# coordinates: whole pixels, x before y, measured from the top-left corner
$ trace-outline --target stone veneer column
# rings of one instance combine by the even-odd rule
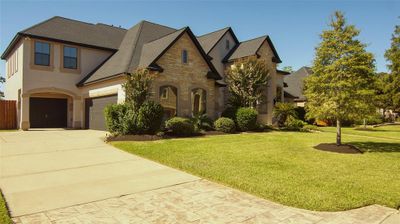
[[[29,105],[30,99],[30,95],[28,95],[24,94],[23,96],[22,94],[21,110],[20,127],[20,129],[24,130],[28,130],[30,128],[30,124],[29,113],[30,109]]]
[[[78,98],[73,98],[73,118],[72,127],[76,129],[82,128],[83,127],[82,122],[83,118],[82,120],[83,113],[81,112],[84,111],[83,105],[83,101],[81,97],[76,97]]]

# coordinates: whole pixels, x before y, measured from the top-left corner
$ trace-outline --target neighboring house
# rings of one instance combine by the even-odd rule
[[[124,102],[125,95],[121,85],[125,80],[126,75],[132,73],[138,68],[148,68],[155,77],[152,83],[152,99],[158,102],[165,108],[166,116],[190,116],[195,112],[203,112],[212,118],[217,118],[227,105],[227,94],[224,76],[227,66],[239,59],[254,57],[265,59],[270,70],[271,79],[265,91],[266,101],[259,106],[259,121],[266,123],[272,123],[272,110],[277,97],[277,89],[283,87],[283,76],[288,74],[275,70],[281,61],[269,37],[265,36],[240,43],[230,27],[197,37],[192,32],[189,27],[178,29],[143,21],[128,29],[101,24],[92,24],[60,17],[54,17],[17,33],[1,57],[6,61],[6,77],[5,94],[7,99],[18,100],[18,121],[21,129],[55,127],[86,128],[105,130],[103,110],[107,104]],[[281,90],[278,99],[285,100]]]
[[[296,103],[297,106],[304,107],[304,106],[306,99],[304,95],[303,94],[304,83],[304,79],[311,74],[312,74],[312,70],[308,67],[305,66],[287,76],[285,76],[284,81],[287,85],[284,90],[285,92],[285,102],[292,102]]]

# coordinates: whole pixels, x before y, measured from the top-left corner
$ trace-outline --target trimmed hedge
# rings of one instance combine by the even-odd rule
[[[221,114],[221,117],[224,117],[229,118],[235,121],[236,119],[236,114],[238,109],[239,108],[235,107],[229,106],[231,107],[227,107]]]
[[[178,117],[174,117],[166,121],[165,126],[168,130],[170,130],[173,135],[180,136],[190,136],[194,134],[195,132],[195,128],[192,122],[187,118]]]
[[[244,131],[251,131],[256,129],[257,127],[257,119],[258,113],[255,109],[246,107],[242,107],[244,108],[239,108],[236,113],[236,123],[239,130]]]
[[[134,110],[133,106],[127,103],[121,104],[114,104],[106,106],[104,113],[106,122],[107,130],[113,134],[120,134],[124,135],[131,134],[154,134],[160,129],[162,122],[163,113],[163,109],[161,105],[157,103],[151,101],[147,101],[138,110]]]
[[[164,111],[162,106],[159,104],[152,101],[147,101],[141,106],[138,112],[137,123],[137,128],[139,133],[150,134],[155,134],[160,128],[162,123],[163,115]]]
[[[128,119],[127,112],[132,109],[126,104],[110,104],[112,105],[107,105],[104,110],[105,121],[106,123],[106,127],[108,131],[114,134],[126,134],[128,128],[124,127],[129,125],[125,124],[128,122],[127,117]]]
[[[232,119],[224,117],[221,117],[214,122],[214,126],[217,131],[219,131],[227,133],[234,133],[236,128],[235,123]]]

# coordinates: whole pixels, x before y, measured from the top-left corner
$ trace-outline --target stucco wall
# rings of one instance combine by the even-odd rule
[[[225,67],[224,63],[221,62],[224,58],[235,45],[236,44],[230,32],[227,32],[215,46],[211,51],[209,54],[213,59],[211,61],[216,69],[222,77],[225,73]],[[228,49],[224,48],[226,47],[226,40],[229,40],[230,44],[230,48]]]
[[[45,65],[43,69],[33,65],[33,49],[34,39],[25,39],[24,44],[24,66],[24,71],[23,86],[24,92],[34,89],[41,88],[56,88],[70,91],[80,95],[80,90],[76,87],[76,83],[78,82],[86,75],[96,67],[109,56],[112,52],[75,46],[79,48],[79,52],[78,58],[80,66],[79,73],[69,72],[62,71],[62,60],[61,49],[64,45],[61,43],[53,42],[49,42],[53,48],[52,53],[53,66],[48,70]]]
[[[179,40],[174,43],[157,62],[164,70],[162,73],[156,74],[153,82],[152,93],[152,97],[155,101],[159,102],[159,95],[160,87],[166,85],[172,85],[178,89],[178,116],[191,116],[191,91],[195,88],[201,88],[207,91],[206,99],[207,97],[207,113],[209,117],[216,118],[215,103],[215,96],[216,92],[215,81],[206,77],[208,71],[210,70],[207,64],[186,32]],[[181,61],[181,53],[184,48],[188,53],[188,63],[184,65]]]
[[[8,100],[18,100],[18,91],[20,88],[22,92],[22,87],[23,67],[24,45],[23,41],[20,41],[16,46],[13,52],[11,52],[6,60],[6,70],[4,75],[6,79],[6,83],[4,87],[5,99]],[[13,75],[9,76],[9,68],[8,64],[10,63],[9,59],[13,56],[17,51],[17,53],[18,61],[17,59],[18,68],[16,72]]]
[[[209,54],[213,59],[211,61],[216,69],[223,78],[224,78],[226,70],[225,63],[221,62],[229,52],[231,49],[235,47],[236,43],[230,32],[228,32],[224,34],[224,35],[221,39],[211,51]],[[215,106],[217,111],[219,111],[219,116],[223,110],[224,110],[228,100],[227,97],[228,97],[228,93],[227,88],[217,88],[217,95],[216,104]],[[226,40],[229,40],[230,44],[230,45],[229,49],[226,49]]]

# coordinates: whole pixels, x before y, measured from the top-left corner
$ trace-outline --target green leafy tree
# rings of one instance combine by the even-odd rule
[[[4,77],[0,75],[0,83],[5,83],[5,78]],[[4,96],[4,92],[2,91],[0,91],[0,98],[3,98]]]
[[[391,86],[391,90],[393,97],[393,108],[390,108],[396,110],[400,110],[400,25],[396,25],[395,28],[394,32],[392,35],[391,43],[391,47],[385,52],[385,57],[389,63],[388,67],[390,71],[392,82],[390,86]]]
[[[323,31],[321,35],[322,42],[317,46],[315,56],[312,67],[313,73],[305,79],[305,95],[307,99],[306,108],[308,118],[329,119],[335,120],[337,125],[337,131],[336,144],[341,146],[341,122],[347,120],[355,120],[367,116],[375,111],[375,107],[371,104],[371,100],[374,95],[373,85],[374,81],[374,60],[373,55],[365,50],[366,45],[360,42],[357,38],[360,32],[355,26],[346,24],[345,16],[340,12],[335,12],[330,24],[330,29]]]
[[[292,73],[294,71],[292,66],[285,66],[281,69],[284,71]]]
[[[392,109],[393,109],[394,105],[395,92],[393,90],[394,88],[393,83],[394,85],[393,75],[392,75],[385,73],[379,73],[376,75],[375,86],[376,93],[374,101],[376,107],[382,109],[383,111],[383,116],[387,110]]]
[[[139,110],[143,103],[147,100],[150,95],[151,85],[151,83],[153,79],[148,70],[146,69],[137,69],[135,72],[127,76],[127,80],[126,81],[123,85],[124,91],[125,89],[126,103],[127,103],[132,105],[135,111]]]
[[[253,58],[250,58],[242,60],[236,62],[228,69],[226,79],[228,86],[230,94],[230,104],[236,107],[256,107],[257,103],[263,101],[263,92],[268,83],[269,75],[269,71],[266,63],[264,60]]]

